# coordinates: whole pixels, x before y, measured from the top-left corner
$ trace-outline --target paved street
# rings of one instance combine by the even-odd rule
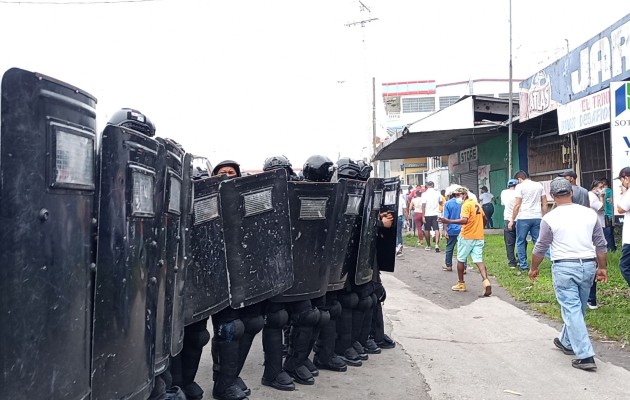
[[[395,274],[384,273],[383,279],[388,295],[384,307],[388,332],[398,343],[396,348],[371,357],[361,368],[351,368],[345,373],[321,372],[314,386],[296,385],[296,392],[280,392],[260,385],[263,358],[260,334],[256,340],[242,376],[252,390],[251,399],[325,399],[344,398],[367,399],[556,399],[630,399],[630,353],[616,343],[596,342],[598,372],[579,371],[571,367],[571,358],[555,348],[552,341],[560,325],[530,311],[522,304],[514,302],[506,292],[493,284],[493,297],[481,298],[481,280],[477,272],[467,273],[468,293],[454,293],[449,288],[456,280],[455,272],[442,272],[443,253],[428,252],[423,249],[406,249],[398,260]],[[210,350],[206,349],[198,379],[209,399],[212,385]]]

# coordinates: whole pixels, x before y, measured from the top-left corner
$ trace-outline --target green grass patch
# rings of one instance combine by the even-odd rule
[[[500,285],[506,289],[508,293],[516,299],[528,304],[529,308],[554,319],[561,320],[560,309],[555,297],[551,275],[551,263],[547,260],[543,261],[537,281],[533,284],[526,274],[518,276],[515,269],[509,269],[502,235],[486,235],[484,251],[484,261],[490,275],[494,276]],[[630,290],[619,269],[620,249],[616,252],[608,253],[608,270],[609,282],[604,284],[598,282],[598,310],[587,310],[586,317],[587,325],[603,337],[630,343]],[[404,236],[404,244],[408,247],[417,247],[417,237],[411,236]],[[527,251],[531,255],[531,242]],[[445,242],[441,242],[441,246],[443,250]]]

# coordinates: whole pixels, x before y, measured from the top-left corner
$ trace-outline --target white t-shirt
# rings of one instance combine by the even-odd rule
[[[517,219],[523,220],[524,219],[542,219],[541,198],[544,193],[544,189],[541,183],[526,179],[515,187],[515,197],[522,199],[521,205]]]
[[[433,188],[428,188],[422,195],[421,200],[422,204],[426,204],[425,209],[425,216],[438,216],[439,212],[439,203],[442,198],[441,194]]]
[[[593,192],[589,190],[588,195],[590,207],[591,208],[597,213],[598,219],[603,228],[604,224],[604,218],[603,203],[599,197]]]
[[[480,201],[481,201],[482,206],[484,204],[491,203],[494,196],[492,193],[488,192],[484,193],[482,193],[478,196]]]
[[[407,196],[403,194],[401,194],[400,193],[399,198],[398,217],[403,216],[404,218],[404,209],[407,209]]]
[[[504,206],[504,221],[510,221],[512,217],[516,194],[515,189],[504,189],[501,193],[500,198],[501,202]]]
[[[413,202],[412,203],[414,210],[415,213],[422,213],[422,208],[421,203],[422,205],[421,197],[414,197],[411,202]]]
[[[622,244],[630,244],[630,190],[625,192],[625,193],[618,202],[618,206],[626,211],[624,215],[624,222],[622,232]]]

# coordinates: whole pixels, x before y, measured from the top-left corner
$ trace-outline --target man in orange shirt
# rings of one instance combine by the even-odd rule
[[[468,197],[468,190],[462,187],[455,190],[454,193],[460,193],[464,200],[461,211],[460,219],[450,219],[440,218],[440,222],[448,224],[462,224],[462,229],[458,241],[457,265],[458,277],[458,283],[452,287],[452,291],[466,291],[466,285],[464,279],[464,266],[468,256],[471,256],[473,261],[477,266],[480,272],[482,278],[483,296],[491,296],[491,285],[487,275],[487,271],[482,259],[482,255],[484,244],[484,236],[485,216],[479,204]]]

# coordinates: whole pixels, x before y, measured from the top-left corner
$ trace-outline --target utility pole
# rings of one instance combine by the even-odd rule
[[[375,77],[372,77],[372,119],[371,123],[372,127],[371,142],[372,155],[374,155],[376,150],[376,108]],[[371,11],[369,7],[360,0],[357,0],[359,4],[361,13],[368,11],[368,18],[362,19],[358,21],[354,21],[343,25],[348,27],[360,26],[363,30],[368,22],[369,23],[378,20],[378,18],[371,18]],[[362,38],[364,62],[364,80],[367,85],[367,52],[365,42],[365,31],[363,31],[363,38]],[[376,164],[374,161],[373,168],[376,174]]]
[[[508,127],[508,179],[512,179],[513,169],[513,159],[512,155],[513,149],[513,78],[512,51],[512,0],[510,0],[509,3],[509,93],[508,112],[509,116]]]

